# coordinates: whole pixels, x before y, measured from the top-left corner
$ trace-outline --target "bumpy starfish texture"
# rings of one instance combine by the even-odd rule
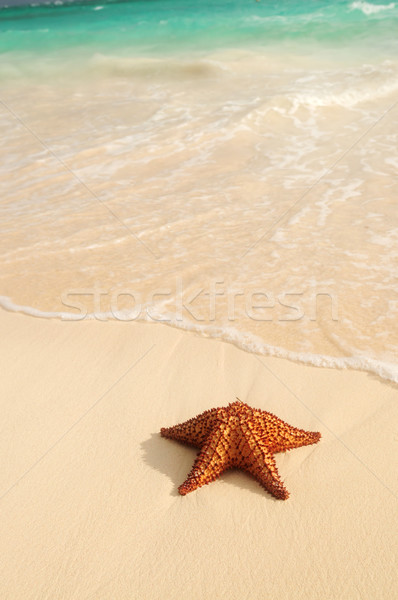
[[[318,442],[321,436],[320,432],[309,432],[293,427],[269,412],[252,408],[239,400],[224,407],[211,409],[185,422],[169,428],[161,428],[161,436],[192,445],[201,449],[186,480],[178,489],[180,494],[184,495],[218,478],[225,470],[234,467],[247,471],[270,493],[278,499],[287,499],[289,494],[278,473],[273,454]]]

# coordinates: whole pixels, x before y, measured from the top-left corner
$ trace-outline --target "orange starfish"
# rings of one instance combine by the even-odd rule
[[[273,454],[318,442],[321,436],[320,432],[309,432],[293,427],[269,412],[252,408],[238,399],[227,407],[211,409],[181,424],[168,428],[161,428],[161,436],[190,444],[201,449],[192,469],[184,483],[178,488],[180,494],[184,495],[215,480],[227,469],[235,467],[245,470],[255,477],[264,488],[278,499],[287,499],[289,494],[278,473]]]

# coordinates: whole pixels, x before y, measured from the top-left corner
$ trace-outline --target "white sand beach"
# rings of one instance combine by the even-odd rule
[[[398,388],[364,372],[317,368],[246,353],[228,344],[190,334],[162,325],[87,321],[78,323],[41,319],[4,311],[0,312],[1,342],[1,535],[0,595],[3,600],[72,599],[121,600],[167,598],[261,600],[266,598],[387,600],[394,597],[398,582],[396,566],[398,547],[397,522]],[[194,449],[160,437],[159,428],[179,423],[209,408],[233,402],[236,396],[254,407],[273,412],[292,425],[323,433],[320,443],[276,456],[278,469],[291,495],[287,502],[274,499],[244,472],[230,471],[214,482],[182,498],[177,492],[197,455]]]

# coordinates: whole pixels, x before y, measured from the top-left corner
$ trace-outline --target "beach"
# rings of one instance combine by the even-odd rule
[[[178,598],[187,593],[192,599],[213,598],[358,598],[391,599],[397,586],[396,559],[398,548],[396,531],[397,389],[376,377],[355,371],[315,368],[280,359],[255,356],[220,341],[206,339],[162,325],[87,322],[71,323],[1,312],[2,414],[1,453],[2,457],[1,596],[8,599],[67,598]],[[234,402],[236,396],[255,407],[272,412],[297,427],[322,432],[320,443],[277,455],[277,467],[291,495],[287,501],[276,500],[247,475],[235,470],[184,498],[176,491],[191,468],[196,450],[160,437],[160,428],[181,422],[209,408]]]
[[[398,320],[397,284],[398,50],[398,4],[343,0],[246,2],[240,0],[62,1],[28,4],[23,0],[0,0],[0,212],[1,450],[0,486],[1,532],[0,598],[10,600],[200,599],[391,600],[397,588]],[[226,407],[238,399],[303,430],[322,434],[318,443],[275,454],[276,467],[290,496],[279,501],[246,472],[235,469],[183,497],[178,492],[197,456],[197,449],[162,437],[160,432],[215,407]]]

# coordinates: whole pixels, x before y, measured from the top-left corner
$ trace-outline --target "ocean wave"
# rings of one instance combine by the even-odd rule
[[[396,92],[398,89],[398,76],[377,86],[371,87],[354,88],[343,91],[339,93],[322,93],[318,95],[313,93],[302,93],[295,95],[292,99],[294,107],[301,105],[313,107],[324,107],[337,105],[346,108],[352,108],[362,103],[378,100]]]
[[[137,321],[162,324],[232,344],[247,352],[260,355],[281,358],[311,366],[324,368],[349,369],[368,372],[375,375],[388,382],[398,383],[398,365],[394,363],[378,360],[372,357],[357,355],[342,357],[336,357],[306,352],[295,352],[276,346],[272,346],[266,343],[259,337],[247,332],[240,331],[236,327],[228,326],[222,327],[218,326],[198,325],[186,320],[180,321],[171,313],[154,315],[150,316],[147,312],[145,317],[139,319],[129,318],[129,312],[120,311],[118,317],[112,312],[96,313],[90,313],[83,316],[65,312],[54,312],[42,311],[29,306],[15,304],[9,297],[0,296],[0,307],[10,312],[16,312],[39,318],[53,318],[68,321],[96,320],[101,321],[115,320],[120,321]]]
[[[282,25],[288,25],[293,22],[297,25],[298,23],[303,24],[313,23],[318,21],[321,22],[326,20],[327,16],[325,12],[321,10],[317,11],[301,14],[294,14],[290,15],[286,14],[271,14],[266,16],[252,15],[244,18],[244,22],[249,25],[269,24]]]
[[[363,12],[367,16],[373,15],[386,10],[391,10],[395,8],[395,4],[396,3],[392,2],[386,5],[380,4],[373,4],[362,0],[358,0],[353,2],[350,6],[350,10],[359,10]]]

